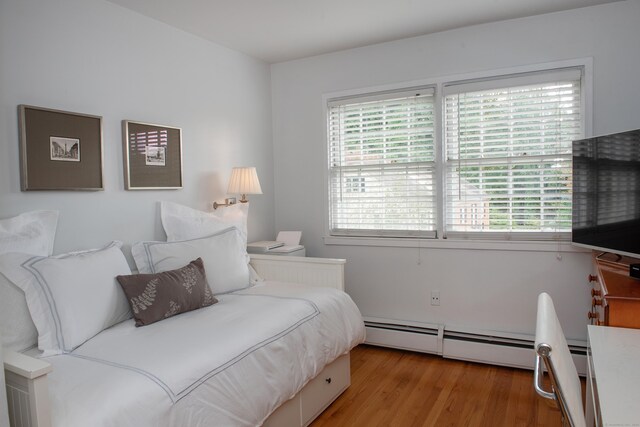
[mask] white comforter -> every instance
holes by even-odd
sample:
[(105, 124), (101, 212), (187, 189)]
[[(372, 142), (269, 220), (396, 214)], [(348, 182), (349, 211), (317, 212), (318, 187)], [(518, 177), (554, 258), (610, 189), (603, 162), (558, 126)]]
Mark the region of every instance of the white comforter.
[(364, 340), (364, 327), (359, 311), (348, 295), (338, 290), (270, 282), (266, 282), (249, 289), (221, 296), (218, 304), (136, 329), (132, 319), (104, 331), (81, 346), (72, 353), (46, 358), (53, 366), (50, 381), (53, 427), (150, 426), (259, 426), (281, 404), (293, 396), (326, 365)]

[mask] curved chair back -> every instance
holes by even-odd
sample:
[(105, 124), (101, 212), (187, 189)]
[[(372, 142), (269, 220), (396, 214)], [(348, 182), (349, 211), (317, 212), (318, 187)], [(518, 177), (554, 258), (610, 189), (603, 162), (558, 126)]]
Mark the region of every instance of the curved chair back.
[(2, 340), (0, 336), (0, 426), (9, 426), (9, 420), (8, 411), (6, 390), (4, 374), (4, 368), (3, 355), (4, 351), (2, 347)]
[[(536, 360), (534, 376), (534, 386), (538, 394), (546, 398), (555, 399), (562, 413), (564, 422), (571, 426), (580, 427), (586, 427), (582, 402), (582, 390), (580, 380), (551, 298), (547, 293), (541, 293), (538, 298), (535, 347), (536, 353)], [(544, 363), (551, 381), (552, 391), (545, 391), (542, 387), (542, 363)]]

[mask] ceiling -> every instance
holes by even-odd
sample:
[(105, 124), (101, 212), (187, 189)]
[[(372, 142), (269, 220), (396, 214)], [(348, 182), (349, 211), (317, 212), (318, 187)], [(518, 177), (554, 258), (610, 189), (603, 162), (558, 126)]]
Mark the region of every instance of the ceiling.
[(472, 25), (541, 14), (613, 2), (618, 0), (108, 0), (114, 3), (216, 43), (271, 63), (279, 62), (383, 42), (432, 33)]

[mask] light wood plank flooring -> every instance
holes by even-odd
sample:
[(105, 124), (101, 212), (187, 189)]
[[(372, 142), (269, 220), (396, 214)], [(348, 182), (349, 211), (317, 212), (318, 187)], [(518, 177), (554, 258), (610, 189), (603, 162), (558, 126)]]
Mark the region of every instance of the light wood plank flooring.
[(553, 403), (536, 395), (532, 385), (533, 373), (529, 371), (451, 360), (432, 355), (361, 345), (351, 351), (352, 384), (312, 425), (312, 427), (337, 426), (463, 426), (561, 426), (561, 413)]

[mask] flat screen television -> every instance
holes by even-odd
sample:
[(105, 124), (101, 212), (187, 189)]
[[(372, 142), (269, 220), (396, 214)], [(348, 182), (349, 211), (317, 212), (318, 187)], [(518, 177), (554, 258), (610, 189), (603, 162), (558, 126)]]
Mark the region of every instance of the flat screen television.
[(572, 225), (572, 242), (577, 245), (598, 250), (640, 258), (640, 129), (620, 133), (573, 141), (573, 202)]

